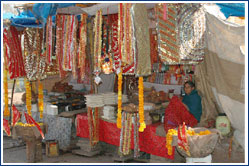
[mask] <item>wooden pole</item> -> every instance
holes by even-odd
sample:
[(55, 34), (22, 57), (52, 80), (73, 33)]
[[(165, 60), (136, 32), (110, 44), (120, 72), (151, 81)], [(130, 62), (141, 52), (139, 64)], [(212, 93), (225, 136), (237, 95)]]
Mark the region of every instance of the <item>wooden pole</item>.
[(11, 118), (9, 122), (11, 123), (13, 118), (12, 119), (13, 115), (12, 107), (13, 103), (14, 91), (15, 89), (16, 79), (14, 79), (13, 87), (12, 88), (11, 101), (10, 109), (11, 113), (10, 116), (11, 114)]

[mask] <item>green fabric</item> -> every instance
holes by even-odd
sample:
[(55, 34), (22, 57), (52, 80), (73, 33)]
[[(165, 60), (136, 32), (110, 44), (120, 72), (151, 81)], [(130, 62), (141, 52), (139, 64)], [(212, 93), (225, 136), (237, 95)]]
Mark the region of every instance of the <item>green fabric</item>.
[(196, 90), (194, 90), (188, 95), (186, 94), (183, 99), (182, 102), (188, 106), (189, 110), (198, 121), (199, 123), (200, 121), (200, 120), (202, 113), (202, 109), (201, 98), (198, 94)]

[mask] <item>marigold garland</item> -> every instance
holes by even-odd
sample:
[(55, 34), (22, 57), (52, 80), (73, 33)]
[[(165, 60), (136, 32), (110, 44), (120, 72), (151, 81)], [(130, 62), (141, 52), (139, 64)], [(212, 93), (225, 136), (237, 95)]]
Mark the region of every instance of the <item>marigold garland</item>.
[(25, 81), (26, 95), (26, 106), (28, 114), (31, 116), (31, 96), (32, 98), (31, 93), (31, 88), (30, 83), (25, 77)]
[(5, 104), (4, 112), (4, 116), (5, 116), (9, 117), (10, 115), (10, 111), (8, 107), (8, 87), (7, 72), (8, 72), (5, 68), (4, 70), (4, 106)]
[(144, 93), (143, 95), (144, 90), (143, 81), (143, 77), (139, 77), (139, 87), (138, 85), (139, 91), (139, 124), (140, 122), (139, 132), (143, 132), (146, 127), (146, 125), (144, 121)]
[(40, 114), (40, 117), (42, 120), (43, 116), (44, 105), (43, 100), (43, 85), (40, 81), (39, 79), (38, 84), (38, 106)]
[[(172, 148), (173, 136), (177, 136), (178, 134), (177, 130), (173, 129), (169, 129), (166, 135), (166, 147), (168, 151), (168, 155), (172, 155), (172, 151), (173, 153)], [(187, 131), (187, 136), (202, 135), (208, 135), (212, 133), (209, 130), (201, 131), (198, 133), (196, 133), (193, 129), (189, 128)]]
[(122, 73), (121, 71), (118, 75), (118, 108), (117, 123), (117, 127), (120, 128), (122, 127), (121, 121), (122, 117), (122, 113), (121, 115), (122, 111)]

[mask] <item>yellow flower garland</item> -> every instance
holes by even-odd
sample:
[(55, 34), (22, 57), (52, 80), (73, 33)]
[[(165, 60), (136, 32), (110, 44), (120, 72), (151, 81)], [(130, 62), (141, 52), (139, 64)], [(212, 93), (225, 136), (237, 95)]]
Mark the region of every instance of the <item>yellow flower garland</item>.
[(25, 81), (26, 95), (26, 105), (28, 114), (31, 116), (31, 98), (32, 100), (31, 92), (31, 88), (30, 83), (25, 77)]
[(139, 132), (143, 132), (146, 127), (146, 125), (144, 121), (144, 96), (143, 92), (144, 93), (143, 78), (144, 77), (139, 77), (139, 87), (138, 85), (139, 91), (139, 124), (140, 122)]
[(118, 108), (117, 123), (117, 127), (120, 128), (122, 127), (121, 118), (122, 120), (122, 73), (121, 71), (118, 75)]
[[(34, 127), (35, 125), (36, 124), (31, 124), (19, 122), (15, 125), (26, 127)], [(40, 126), (43, 126), (43, 123), (36, 123)]]
[[(178, 135), (177, 130), (173, 129), (169, 129), (166, 135), (166, 147), (168, 151), (168, 155), (172, 155), (172, 147), (173, 135), (176, 136)], [(187, 136), (202, 135), (208, 135), (212, 133), (208, 130), (202, 131), (199, 132), (201, 133), (197, 133), (192, 129), (191, 128), (187, 130)]]
[(8, 87), (7, 72), (8, 72), (5, 68), (4, 70), (4, 106), (5, 104), (4, 112), (4, 116), (10, 117), (8, 116), (10, 116), (10, 112), (8, 106)]
[(44, 107), (43, 98), (43, 85), (40, 81), (39, 79), (38, 82), (38, 104), (40, 115), (41, 120), (43, 117), (43, 111)]

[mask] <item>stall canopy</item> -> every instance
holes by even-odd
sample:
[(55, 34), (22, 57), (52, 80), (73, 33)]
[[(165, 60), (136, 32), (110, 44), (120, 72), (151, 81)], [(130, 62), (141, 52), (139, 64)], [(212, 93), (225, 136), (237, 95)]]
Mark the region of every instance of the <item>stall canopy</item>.
[(245, 4), (243, 3), (218, 3), (216, 4), (220, 7), (220, 11), (226, 16), (227, 19), (230, 16), (244, 17), (245, 15)]

